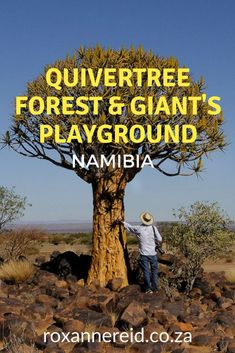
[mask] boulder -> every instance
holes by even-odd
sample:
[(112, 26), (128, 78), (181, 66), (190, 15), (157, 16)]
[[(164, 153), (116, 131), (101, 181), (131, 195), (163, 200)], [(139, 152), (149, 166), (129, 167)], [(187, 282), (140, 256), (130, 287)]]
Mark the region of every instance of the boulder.
[(194, 283), (194, 288), (197, 288), (201, 290), (201, 295), (205, 296), (206, 295), (212, 292), (212, 289), (209, 283), (205, 279), (201, 278), (196, 278), (195, 282)]
[(175, 325), (179, 328), (179, 331), (184, 332), (192, 332), (193, 330), (193, 326), (191, 322), (179, 322)]
[(166, 330), (168, 328), (177, 322), (177, 320), (176, 316), (171, 314), (168, 310), (160, 309), (161, 310), (156, 310), (155, 314), (154, 312), (154, 317), (155, 317), (159, 324), (163, 325)]
[(111, 326), (112, 324), (111, 319), (102, 313), (87, 309), (82, 309), (74, 308), (73, 313), (73, 318), (83, 322), (85, 325), (88, 324), (92, 324), (95, 326)]
[(233, 314), (231, 312), (227, 311), (225, 312), (220, 312), (214, 317), (213, 322), (217, 323), (224, 327), (233, 327), (235, 324), (235, 318)]
[(86, 280), (87, 279), (88, 271), (90, 264), (91, 260), (91, 256), (82, 254), (79, 256), (71, 251), (67, 251), (63, 253), (58, 252), (51, 257), (50, 261), (43, 263), (40, 268), (43, 270), (51, 272), (57, 274), (61, 278), (65, 279), (71, 275), (76, 276), (77, 280), (82, 278)]
[(234, 301), (232, 299), (224, 297), (219, 297), (221, 298), (218, 298), (217, 304), (219, 308), (224, 309), (224, 310), (230, 307), (234, 304)]
[(198, 346), (208, 346), (212, 344), (213, 342), (213, 336), (211, 336), (203, 334), (204, 335), (200, 335), (193, 337), (193, 345)]
[(115, 310), (115, 306), (117, 299), (116, 294), (114, 293), (108, 293), (108, 295), (96, 295), (89, 298), (88, 307), (93, 310), (100, 312), (104, 312), (105, 313), (109, 312), (109, 313), (114, 311)]
[(183, 318), (186, 315), (187, 311), (187, 309), (184, 301), (180, 300), (182, 301), (172, 302), (166, 301), (163, 305), (163, 309), (167, 310), (167, 311), (173, 315), (181, 321), (183, 321), (182, 317)]
[(36, 296), (35, 301), (36, 303), (48, 306), (48, 307), (55, 308), (58, 306), (58, 301), (54, 298), (45, 294), (40, 294)]
[(114, 278), (110, 280), (109, 281), (107, 285), (108, 288), (112, 291), (117, 291), (122, 288), (123, 280), (122, 278)]
[(233, 342), (229, 344), (227, 348), (227, 353), (235, 353), (235, 342)]
[(146, 313), (143, 308), (138, 302), (134, 301), (128, 305), (121, 316), (118, 326), (122, 328), (125, 327), (139, 328), (140, 327), (147, 323), (147, 317)]
[(85, 326), (84, 322), (77, 320), (69, 319), (68, 321), (63, 324), (63, 330), (66, 332), (82, 332), (84, 330)]

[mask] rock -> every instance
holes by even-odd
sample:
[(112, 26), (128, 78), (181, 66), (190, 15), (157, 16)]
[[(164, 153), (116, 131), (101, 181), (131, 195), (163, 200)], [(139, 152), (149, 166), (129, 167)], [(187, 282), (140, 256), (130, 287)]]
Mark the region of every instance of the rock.
[(104, 348), (106, 348), (105, 353), (124, 353), (123, 348), (114, 347), (113, 345), (111, 346), (108, 345)]
[(166, 301), (163, 305), (163, 309), (167, 310), (167, 311), (173, 315), (178, 319), (181, 321), (183, 321), (182, 319), (187, 313), (185, 304), (183, 301), (173, 302)]
[(123, 279), (121, 278), (114, 278), (110, 280), (109, 281), (107, 285), (108, 288), (112, 291), (119, 291), (117, 290), (121, 289), (123, 283)]
[(121, 297), (124, 297), (132, 295), (136, 295), (137, 293), (141, 293), (141, 288), (140, 286), (136, 284), (131, 284), (133, 285), (129, 285), (124, 287), (120, 290), (120, 293), (119, 291)]
[(55, 298), (59, 300), (64, 300), (64, 299), (69, 297), (69, 292), (68, 288), (62, 288), (54, 286), (54, 287), (47, 288), (46, 293), (46, 294)]
[(102, 313), (97, 312), (87, 309), (82, 309), (74, 308), (73, 313), (73, 318), (83, 322), (85, 324), (92, 324), (95, 326), (111, 326), (111, 319)]
[(211, 293), (212, 290), (208, 282), (204, 279), (196, 278), (195, 282), (194, 283), (194, 288), (199, 288), (201, 290), (201, 294), (203, 295), (207, 295), (207, 294)]
[(0, 316), (2, 317), (7, 315), (8, 314), (12, 314), (21, 315), (21, 314), (24, 310), (24, 308), (23, 303), (19, 303), (19, 302), (15, 300), (15, 303), (14, 301), (10, 301), (6, 298), (5, 304), (0, 304)]
[(110, 293), (107, 295), (99, 295), (93, 296), (89, 299), (88, 306), (91, 309), (100, 312), (109, 313), (114, 311), (117, 298), (115, 293)]
[(49, 307), (56, 308), (58, 305), (58, 301), (54, 298), (45, 294), (40, 294), (35, 298), (35, 302), (41, 304), (45, 305)]
[(169, 313), (169, 311), (162, 309), (155, 311), (155, 316), (154, 316), (157, 320), (159, 324), (163, 325), (165, 329), (169, 327), (177, 322), (177, 318), (173, 315)]
[(66, 332), (82, 332), (84, 330), (85, 326), (85, 325), (82, 321), (70, 319), (66, 322), (65, 322), (63, 326), (63, 330)]
[(52, 256), (50, 261), (46, 262), (41, 265), (41, 269), (47, 271), (58, 274), (59, 277), (64, 279), (71, 275), (77, 276), (77, 280), (82, 278), (86, 280), (87, 279), (88, 271), (90, 264), (91, 260), (91, 256), (82, 254), (79, 256), (71, 251), (67, 251), (63, 253), (57, 253)]
[(45, 305), (40, 304), (38, 303), (34, 303), (36, 304), (31, 304), (25, 307), (24, 313), (23, 314), (25, 318), (26, 316), (28, 320), (35, 320), (37, 321), (48, 318), (49, 317), (53, 318), (53, 312), (52, 308)]
[(130, 303), (121, 316), (119, 325), (120, 327), (124, 326), (136, 328), (140, 327), (147, 323), (147, 316), (144, 310), (139, 303), (134, 301), (135, 302)]
[(227, 353), (235, 353), (235, 342), (231, 343), (230, 343), (227, 348)]
[(180, 330), (180, 331), (185, 332), (189, 332), (193, 331), (193, 327), (191, 323), (189, 322), (183, 323), (185, 322), (179, 322), (176, 324), (177, 326)]
[(145, 333), (145, 338), (149, 340), (150, 340), (150, 336), (152, 333), (153, 332), (157, 332), (159, 334), (166, 331), (164, 327), (160, 324), (157, 322), (151, 322), (153, 323), (149, 323), (145, 326), (144, 335)]
[(233, 289), (229, 289), (225, 291), (224, 290), (223, 297), (228, 298), (234, 301), (235, 295), (235, 290)]
[(102, 353), (105, 351), (104, 348), (104, 344), (100, 342), (88, 342), (84, 341), (86, 342), (76, 343), (71, 353), (82, 353), (86, 352), (97, 353)]
[[(55, 322), (53, 318), (51, 317), (47, 317), (47, 318), (39, 320), (40, 321), (35, 321), (33, 322), (34, 332), (38, 335), (36, 336), (43, 334), (43, 332), (48, 331), (51, 326), (53, 326), (54, 322)], [(58, 330), (58, 326), (56, 329), (57, 330)], [(53, 330), (55, 331), (55, 329)]]
[(227, 327), (223, 329), (227, 337), (234, 339), (235, 335), (235, 325), (232, 327)]
[(50, 285), (48, 286), (53, 286), (58, 279), (56, 275), (52, 273), (48, 273), (50, 272), (39, 270), (41, 271), (38, 271), (34, 278), (34, 283), (37, 285), (41, 286), (45, 286)]
[(193, 338), (193, 345), (198, 346), (206, 346), (210, 345), (213, 341), (213, 337), (208, 335), (199, 335), (194, 337)]
[(213, 311), (216, 307), (216, 303), (211, 299), (209, 299), (206, 297), (204, 297), (201, 302), (202, 304), (206, 304), (207, 308), (207, 310)]
[(128, 352), (133, 353), (142, 353), (144, 351), (146, 353), (154, 353), (152, 352), (161, 353), (162, 351), (160, 345), (156, 345), (154, 349), (152, 344), (141, 343), (137, 342), (130, 345), (131, 346), (127, 348)]
[(189, 296), (189, 297), (193, 299), (200, 298), (202, 295), (202, 290), (199, 288), (194, 288), (190, 291)]
[(67, 289), (68, 287), (68, 283), (66, 281), (62, 280), (59, 280), (55, 282), (55, 286), (59, 288)]
[(38, 256), (35, 260), (35, 265), (40, 267), (46, 260), (45, 256)]
[(94, 292), (98, 291), (101, 287), (100, 282), (100, 280), (99, 279), (95, 279), (89, 284), (89, 288)]
[(73, 318), (73, 309), (74, 309), (71, 305), (65, 308), (59, 309), (55, 312), (53, 318), (54, 319), (56, 324), (60, 327), (61, 327), (69, 320), (67, 319)]
[(223, 297), (219, 297), (221, 298), (218, 298), (217, 304), (219, 308), (224, 309), (224, 310), (232, 306), (234, 302), (232, 301), (234, 300), (227, 298)]
[(191, 304), (187, 310), (188, 313), (197, 317), (200, 315), (201, 309), (199, 304)]
[(121, 289), (118, 293), (118, 302), (116, 308), (118, 312), (122, 313), (127, 306), (134, 301), (142, 302), (144, 297), (144, 293), (141, 292), (140, 287), (139, 285), (130, 285)]
[(221, 290), (220, 292), (219, 288), (216, 289), (209, 294), (208, 298), (214, 300), (216, 303), (218, 300), (221, 296)]
[(65, 353), (65, 352), (62, 348), (58, 347), (55, 347), (54, 345), (50, 345), (42, 352), (45, 353)]
[(85, 283), (84, 279), (81, 279), (77, 281), (77, 283), (78, 285), (83, 287), (85, 284)]
[(8, 285), (6, 283), (1, 280), (0, 281), (0, 296), (3, 297), (7, 297), (8, 291)]
[(233, 327), (234, 324), (235, 326), (235, 319), (232, 313), (231, 313), (227, 311), (225, 312), (227, 313), (223, 313), (223, 312), (217, 314), (213, 320), (213, 322), (217, 323), (225, 327)]

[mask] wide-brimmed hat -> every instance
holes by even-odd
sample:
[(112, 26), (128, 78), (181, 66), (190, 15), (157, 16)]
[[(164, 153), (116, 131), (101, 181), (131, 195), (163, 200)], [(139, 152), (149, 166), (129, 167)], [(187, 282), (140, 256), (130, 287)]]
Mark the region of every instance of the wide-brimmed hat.
[(140, 218), (143, 224), (148, 225), (154, 224), (153, 223), (154, 220), (153, 217), (150, 213), (147, 212), (143, 212), (142, 214), (141, 212)]

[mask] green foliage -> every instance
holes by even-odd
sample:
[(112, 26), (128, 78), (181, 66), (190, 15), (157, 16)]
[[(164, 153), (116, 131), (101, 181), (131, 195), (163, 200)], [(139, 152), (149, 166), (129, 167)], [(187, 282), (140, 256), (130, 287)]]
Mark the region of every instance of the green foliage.
[(134, 245), (138, 244), (138, 240), (136, 236), (130, 235), (128, 233), (127, 240), (127, 245)]
[(49, 243), (56, 245), (63, 243), (72, 245), (76, 243), (79, 244), (91, 245), (92, 241), (92, 234), (90, 233), (59, 233), (61, 234), (55, 233), (57, 234), (53, 234), (49, 235), (48, 240)]
[(184, 208), (180, 208), (178, 213), (174, 214), (179, 218), (180, 223), (173, 226), (171, 234), (168, 239), (168, 245), (179, 250), (186, 258), (195, 259), (193, 258), (199, 259), (202, 264), (206, 258), (216, 258), (224, 254), (225, 255), (229, 252), (235, 235), (228, 229), (231, 221), (216, 203), (211, 203), (195, 202), (188, 211)]
[(81, 233), (80, 242), (81, 244), (86, 245), (92, 245), (92, 233)]
[(201, 202), (196, 202), (190, 206), (189, 210), (182, 207), (174, 215), (178, 217), (179, 222), (173, 225), (171, 233), (169, 233), (166, 240), (168, 249), (169, 249), (176, 253), (180, 253), (184, 259), (184, 271), (179, 271), (182, 280), (187, 282), (187, 290), (191, 289), (195, 279), (201, 270), (201, 266), (206, 259), (211, 258), (215, 259), (227, 255), (230, 251), (234, 238), (234, 233), (229, 228), (231, 221), (227, 216), (223, 210), (221, 210), (217, 203)]
[(6, 226), (17, 219), (23, 216), (26, 205), (26, 197), (22, 197), (19, 195), (15, 193), (14, 188), (10, 189), (2, 186), (0, 188), (0, 230), (4, 227)]

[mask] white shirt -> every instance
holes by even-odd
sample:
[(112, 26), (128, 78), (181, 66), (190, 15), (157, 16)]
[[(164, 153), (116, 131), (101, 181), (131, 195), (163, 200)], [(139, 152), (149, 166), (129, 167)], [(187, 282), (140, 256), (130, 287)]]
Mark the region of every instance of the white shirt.
[[(147, 226), (148, 225), (133, 226), (126, 222), (122, 222), (127, 230), (136, 235), (139, 241), (139, 251), (141, 255), (153, 256), (157, 254), (155, 249), (156, 245), (156, 241), (162, 242), (162, 238), (156, 226), (152, 226), (153, 225)], [(155, 234), (154, 235), (154, 230), (155, 230)]]

